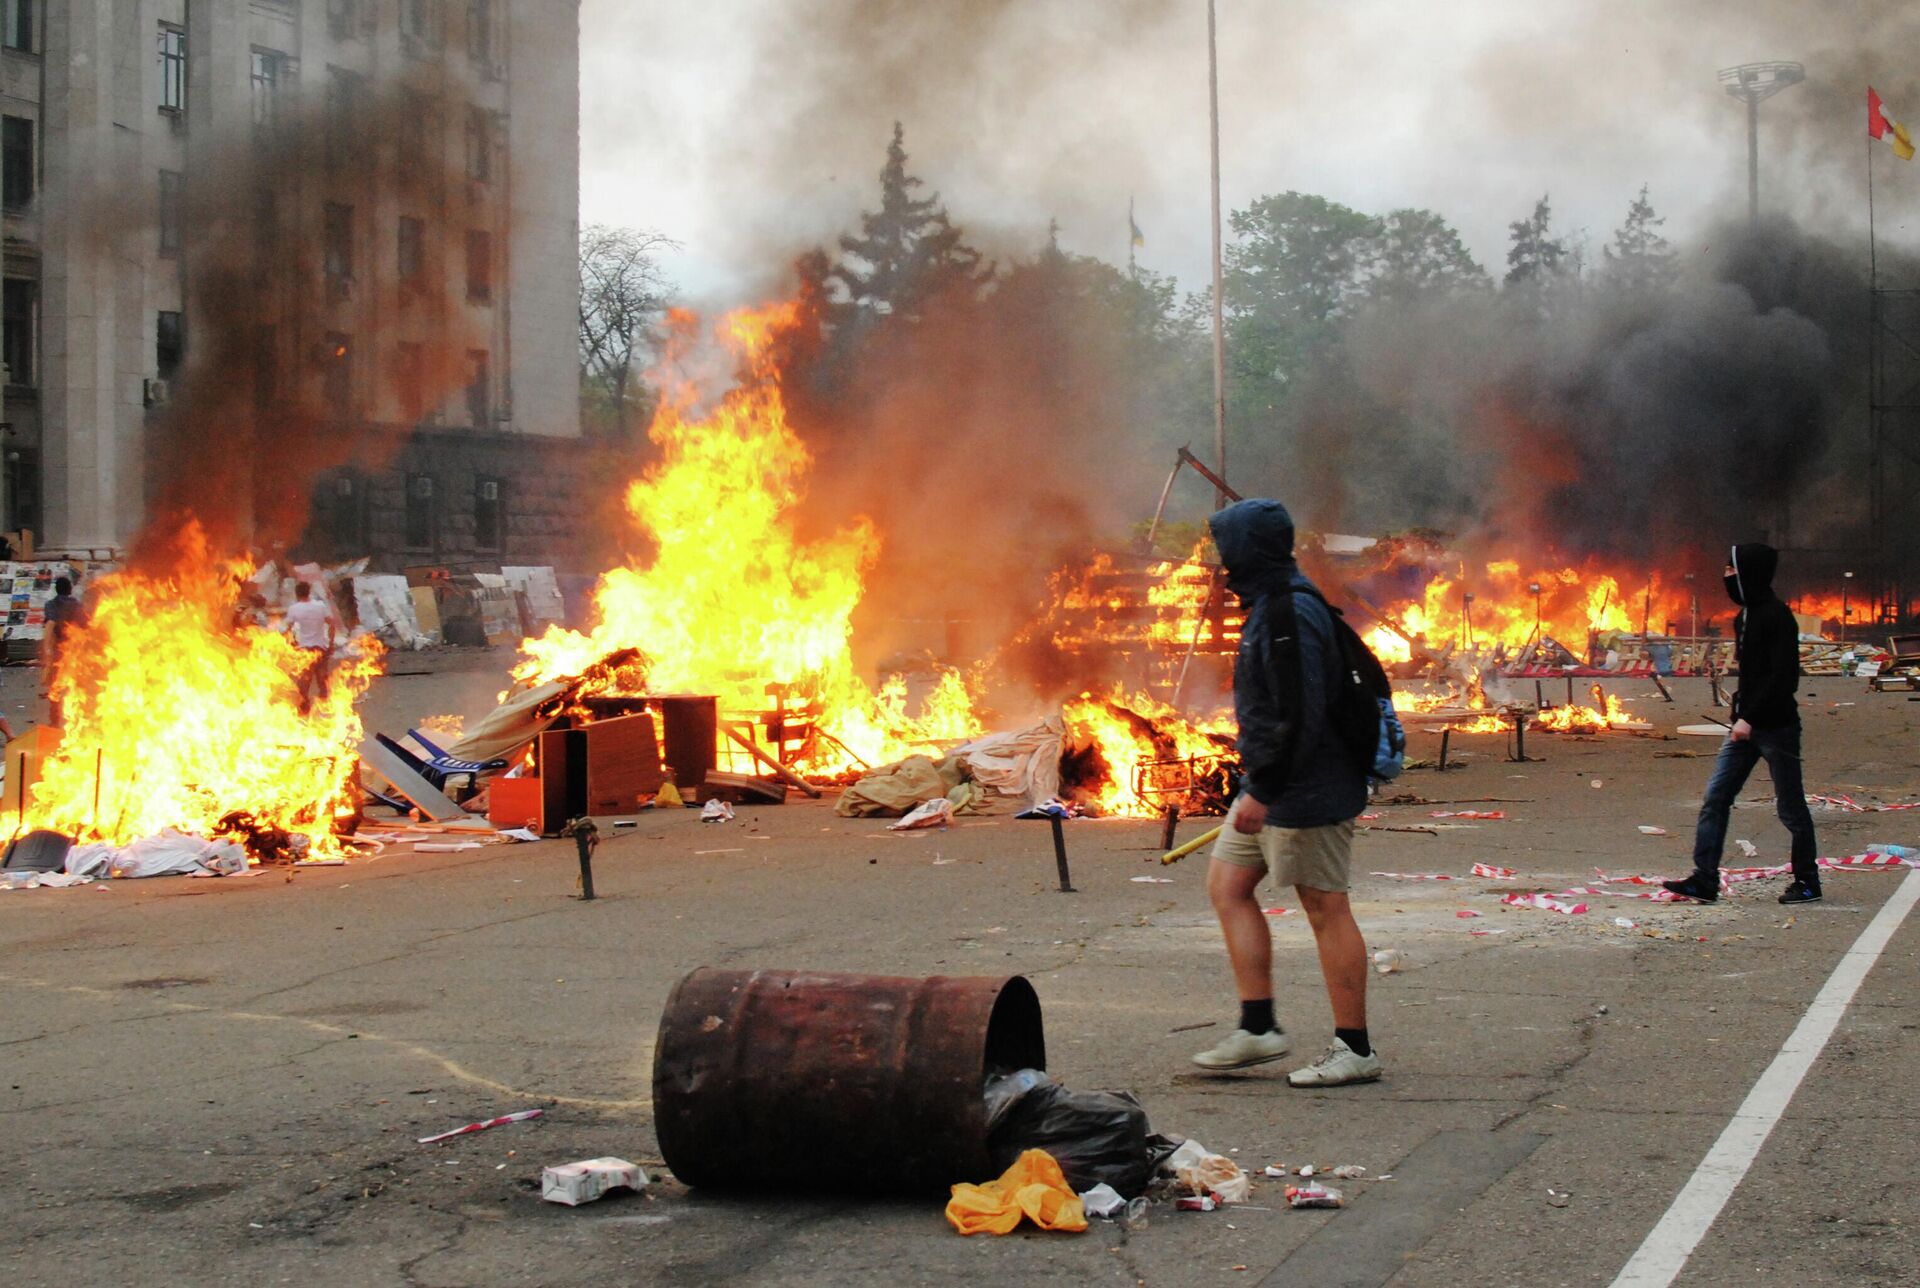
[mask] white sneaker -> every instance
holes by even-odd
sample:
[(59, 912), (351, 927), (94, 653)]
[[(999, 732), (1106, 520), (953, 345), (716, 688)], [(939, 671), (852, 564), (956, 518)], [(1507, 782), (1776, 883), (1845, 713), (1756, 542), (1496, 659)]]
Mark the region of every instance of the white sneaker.
[(1288, 1084), (1297, 1087), (1322, 1087), (1374, 1081), (1382, 1076), (1383, 1066), (1376, 1052), (1365, 1056), (1358, 1055), (1342, 1039), (1337, 1038), (1318, 1061), (1288, 1074)]
[(1196, 1054), (1192, 1058), (1193, 1063), (1209, 1070), (1233, 1070), (1275, 1061), (1285, 1056), (1289, 1050), (1289, 1039), (1281, 1029), (1259, 1035), (1237, 1029), (1213, 1048)]

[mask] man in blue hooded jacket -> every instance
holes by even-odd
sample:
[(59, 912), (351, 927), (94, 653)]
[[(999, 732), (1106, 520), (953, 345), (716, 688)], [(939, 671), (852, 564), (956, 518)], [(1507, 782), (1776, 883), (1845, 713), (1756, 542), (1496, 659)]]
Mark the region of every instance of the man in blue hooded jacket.
[(1241, 500), (1211, 517), (1210, 525), (1231, 588), (1246, 607), (1233, 684), (1243, 780), (1209, 864), (1209, 893), (1223, 932), (1241, 1005), (1238, 1028), (1214, 1047), (1193, 1057), (1194, 1063), (1213, 1070), (1240, 1069), (1281, 1059), (1290, 1045), (1274, 1014), (1270, 930), (1255, 890), (1269, 870), (1279, 886), (1293, 885), (1314, 935), (1334, 1015), (1335, 1039), (1321, 1059), (1288, 1075), (1292, 1086), (1327, 1086), (1378, 1079), (1383, 1067), (1367, 1036), (1365, 943), (1351, 912), (1348, 894), (1354, 821), (1367, 803), (1366, 774), (1329, 719), (1329, 702), (1342, 678), (1342, 661), (1330, 610), (1293, 559), (1294, 525), (1286, 508), (1274, 500)]
[(1663, 883), (1667, 890), (1694, 901), (1713, 903), (1719, 898), (1721, 862), (1731, 807), (1758, 762), (1765, 759), (1773, 781), (1777, 816), (1790, 833), (1792, 881), (1778, 900), (1782, 905), (1815, 902), (1822, 898), (1815, 829), (1805, 797), (1801, 753), (1801, 725), (1795, 696), (1801, 674), (1797, 623), (1790, 609), (1772, 590), (1779, 557), (1775, 548), (1757, 542), (1733, 546), (1724, 576), (1728, 595), (1741, 608), (1735, 619), (1737, 687), (1730, 712), (1734, 718), (1712, 774), (1697, 824), (1693, 874)]

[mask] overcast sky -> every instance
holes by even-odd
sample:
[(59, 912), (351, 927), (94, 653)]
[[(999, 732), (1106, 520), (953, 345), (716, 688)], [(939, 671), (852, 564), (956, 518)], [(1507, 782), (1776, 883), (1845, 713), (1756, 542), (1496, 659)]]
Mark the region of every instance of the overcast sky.
[[(844, 232), (873, 201), (891, 122), (904, 121), (912, 164), (976, 242), (1002, 257), (1035, 249), (1056, 217), (1065, 249), (1125, 262), (1129, 198), (1147, 242), (1140, 261), (1196, 290), (1208, 276), (1205, 0), (707, 0), (695, 5), (583, 0), (583, 220), (661, 230), (685, 245), (667, 266), (693, 303), (725, 307), (781, 291), (792, 255)], [(1802, 60), (1809, 80), (1762, 107), (1762, 201), (1835, 232), (1864, 235), (1864, 86), (1870, 77), (1894, 113), (1920, 127), (1920, 60), (1895, 53), (1920, 48), (1920, 7), (1886, 0), (1609, 0), (1470, 0), (1220, 0), (1224, 192), (1229, 210), (1264, 194), (1299, 188), (1373, 212), (1418, 205), (1444, 213), (1490, 273), (1503, 272), (1507, 225), (1549, 192), (1561, 231), (1587, 230), (1595, 256), (1643, 182), (1679, 250), (1698, 250), (1716, 217), (1745, 211), (1745, 113), (1715, 84), (1716, 69), (1748, 60)], [(1875, 159), (1881, 237), (1906, 237), (1920, 196), (1920, 168), (1881, 152)]]

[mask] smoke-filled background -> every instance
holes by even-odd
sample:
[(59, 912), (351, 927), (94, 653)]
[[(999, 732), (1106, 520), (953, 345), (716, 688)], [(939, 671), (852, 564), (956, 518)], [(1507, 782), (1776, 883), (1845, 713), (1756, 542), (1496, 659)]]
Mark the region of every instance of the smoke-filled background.
[[(1229, 471), (1237, 488), (1287, 498), (1306, 527), (1367, 533), (1433, 526), (1488, 557), (1611, 558), (1713, 578), (1725, 541), (1763, 537), (1804, 552), (1802, 575), (1828, 578), (1863, 555), (1868, 536), (1867, 297), (1865, 86), (1920, 119), (1920, 73), (1888, 52), (1920, 46), (1920, 13), (1888, 4), (1530, 4), (1226, 3), (1219, 32), (1228, 261)], [(888, 543), (870, 600), (877, 625), (963, 617), (988, 640), (1031, 607), (1044, 569), (1145, 519), (1181, 442), (1210, 457), (1204, 6), (1198, 0), (902, 5), (869, 0), (742, 3), (671, 15), (587, 2), (585, 216), (658, 228), (682, 243), (663, 263), (691, 302), (717, 306), (799, 291), (815, 308), (787, 363), (797, 421), (820, 457), (808, 511), (824, 525), (854, 509), (874, 515)], [(1765, 58), (1804, 61), (1809, 79), (1761, 107), (1763, 221), (1746, 221), (1746, 112), (1715, 83), (1716, 68)], [(1920, 285), (1912, 232), (1920, 172), (1877, 145), (1881, 284)], [(1174, 495), (1179, 518), (1198, 519), (1211, 493), (1191, 483)], [(904, 158), (884, 151), (895, 120), (905, 124)], [(638, 49), (655, 75), (629, 75)]]

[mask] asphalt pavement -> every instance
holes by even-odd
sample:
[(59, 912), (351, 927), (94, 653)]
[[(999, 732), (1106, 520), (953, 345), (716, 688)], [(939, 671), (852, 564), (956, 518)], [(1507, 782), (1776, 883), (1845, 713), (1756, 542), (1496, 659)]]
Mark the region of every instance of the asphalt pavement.
[[(701, 824), (695, 812), (647, 813), (600, 848), (594, 904), (575, 900), (573, 846), (554, 841), (450, 855), (395, 852), (339, 869), (0, 893), (0, 1207), (11, 1282), (255, 1284), (870, 1283), (1305, 1284), (1609, 1284), (1655, 1228), (1881, 906), (1918, 873), (1832, 874), (1826, 904), (1789, 911), (1774, 903), (1781, 881), (1747, 883), (1713, 908), (1592, 897), (1580, 916), (1500, 904), (1511, 889), (1562, 890), (1608, 873), (1682, 873), (1714, 742), (1667, 735), (1709, 710), (1704, 687), (1682, 682), (1672, 708), (1632, 683), (1619, 689), (1660, 734), (1529, 738), (1524, 765), (1494, 736), (1454, 738), (1455, 772), (1409, 771), (1358, 840), (1359, 871), (1449, 875), (1448, 882), (1361, 877), (1355, 907), (1371, 946), (1400, 952), (1403, 969), (1372, 978), (1372, 1031), (1388, 1072), (1378, 1084), (1305, 1093), (1283, 1083), (1331, 1037), (1310, 935), (1298, 911), (1274, 916), (1278, 1010), (1300, 1058), (1241, 1075), (1206, 1075), (1186, 1058), (1231, 1026), (1235, 1009), (1199, 856), (1163, 869), (1156, 822), (1076, 821), (1066, 828), (1076, 894), (1056, 892), (1048, 827), (999, 815), (913, 835), (834, 815), (829, 801), (741, 809), (733, 824)], [(1207, 1215), (1155, 1208), (1144, 1228), (961, 1239), (942, 1220), (942, 1195), (820, 1193), (802, 1162), (782, 1192), (747, 1197), (690, 1191), (664, 1176), (652, 1129), (650, 1068), (659, 1014), (675, 980), (698, 965), (928, 974), (1025, 974), (1042, 999), (1051, 1072), (1071, 1086), (1135, 1091), (1160, 1131), (1193, 1137), (1247, 1166), (1363, 1164), (1345, 1210), (1292, 1211), (1264, 1179), (1247, 1205)], [(1684, 1267), (1679, 1284), (1890, 1284), (1920, 1281), (1909, 1072), (1917, 1066), (1916, 916), (1895, 929), (1756, 1158)], [(1807, 685), (1807, 787), (1885, 801), (1920, 799), (1915, 704), (1834, 679)], [(443, 711), (483, 711), (499, 678), (483, 669), (385, 679), (371, 700), (379, 728)], [(659, 1178), (648, 1192), (569, 1210), (538, 1198), (542, 1166), (606, 1154), (633, 1159)], [(1822, 854), (1852, 854), (1875, 840), (1920, 844), (1920, 813), (1821, 812)], [(1786, 848), (1763, 772), (1749, 787), (1730, 833), (1780, 863)], [(426, 1147), (415, 1137), (533, 1106), (545, 1117)], [(1516, 869), (1512, 883), (1468, 877), (1475, 861)], [(1435, 820), (1457, 809), (1500, 810), (1502, 820)], [(0, 703), (22, 701), (15, 672), (0, 682)]]

